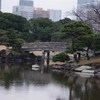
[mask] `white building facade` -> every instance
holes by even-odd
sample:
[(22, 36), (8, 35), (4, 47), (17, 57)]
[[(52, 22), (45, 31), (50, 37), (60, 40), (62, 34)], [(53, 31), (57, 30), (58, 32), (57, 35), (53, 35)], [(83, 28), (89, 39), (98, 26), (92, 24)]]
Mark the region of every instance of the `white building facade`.
[(49, 13), (50, 13), (49, 18), (50, 19), (55, 22), (60, 20), (62, 16), (60, 15), (62, 15), (62, 11), (60, 10), (58, 10), (48, 9)]
[(34, 2), (31, 0), (20, 0), (19, 2), (19, 6), (13, 6), (13, 14), (19, 15), (26, 18), (28, 20), (32, 18), (33, 18), (33, 14), (34, 6)]

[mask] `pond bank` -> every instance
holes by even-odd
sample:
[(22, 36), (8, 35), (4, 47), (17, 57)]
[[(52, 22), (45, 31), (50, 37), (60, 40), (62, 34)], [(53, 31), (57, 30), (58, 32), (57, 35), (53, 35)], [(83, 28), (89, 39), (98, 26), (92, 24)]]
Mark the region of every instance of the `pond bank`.
[(74, 62), (75, 63), (71, 63), (71, 65), (80, 65), (89, 64), (96, 63), (100, 63), (100, 58), (96, 59), (92, 59), (88, 60), (83, 60), (78, 63)]

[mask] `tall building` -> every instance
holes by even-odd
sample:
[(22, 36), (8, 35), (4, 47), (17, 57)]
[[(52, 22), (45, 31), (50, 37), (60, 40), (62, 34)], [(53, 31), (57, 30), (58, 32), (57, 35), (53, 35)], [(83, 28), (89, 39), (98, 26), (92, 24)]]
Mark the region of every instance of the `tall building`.
[(32, 0), (20, 0), (19, 3), (19, 5), (24, 6), (32, 6), (32, 8), (34, 4)]
[(96, 1), (98, 0), (78, 0), (78, 4), (82, 4), (91, 3)]
[(33, 14), (34, 6), (34, 2), (31, 0), (20, 0), (19, 2), (19, 6), (13, 6), (13, 14), (19, 15), (26, 18), (28, 20), (32, 18), (33, 18)]
[(41, 8), (36, 8), (38, 9), (34, 10), (33, 14), (33, 18), (40, 18), (38, 17), (45, 18), (49, 18), (49, 11), (46, 11)]
[[(94, 32), (97, 33), (98, 31), (100, 31), (100, 25), (98, 24), (98, 22), (95, 21), (99, 19), (97, 19), (98, 18), (97, 15), (93, 9), (91, 9), (92, 6), (89, 9), (89, 5), (91, 5), (92, 4), (95, 5), (95, 6), (100, 3), (100, 0), (78, 0), (77, 5), (79, 6), (77, 7), (80, 12), (79, 13), (81, 12), (82, 13), (84, 14), (81, 17), (83, 20), (86, 20), (88, 24), (90, 24), (91, 25)], [(83, 18), (82, 17), (83, 16)], [(97, 8), (98, 9), (98, 8)], [(84, 16), (83, 16), (84, 15)]]
[(1, 0), (0, 1), (0, 12), (1, 10)]
[(55, 22), (60, 20), (61, 18), (62, 12), (63, 11), (59, 10), (48, 9), (48, 10), (50, 14), (49, 19), (50, 19)]
[[(81, 8), (85, 5), (93, 3), (98, 1), (100, 0), (78, 0), (77, 3), (78, 7), (77, 5), (77, 8)], [(84, 8), (83, 7), (83, 9), (84, 9)], [(86, 10), (86, 9), (85, 8), (85, 10)]]

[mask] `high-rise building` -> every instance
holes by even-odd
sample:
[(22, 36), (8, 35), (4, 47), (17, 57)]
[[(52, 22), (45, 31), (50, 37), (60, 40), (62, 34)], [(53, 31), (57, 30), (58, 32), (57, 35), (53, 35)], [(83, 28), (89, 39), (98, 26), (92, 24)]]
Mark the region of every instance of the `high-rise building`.
[(1, 10), (1, 0), (0, 1), (0, 12)]
[(41, 8), (36, 8), (38, 9), (34, 10), (33, 14), (33, 18), (41, 18), (39, 17), (44, 18), (49, 18), (49, 11), (46, 11)]
[(31, 0), (20, 0), (19, 2), (19, 6), (13, 6), (13, 14), (19, 15), (26, 18), (28, 20), (32, 18), (33, 18), (33, 14), (34, 6), (34, 2)]
[(20, 0), (19, 3), (19, 5), (24, 6), (32, 6), (33, 8), (34, 2), (31, 0)]
[(96, 1), (98, 0), (78, 0), (78, 4), (82, 4), (91, 3)]
[(48, 9), (48, 10), (50, 14), (49, 19), (50, 19), (55, 22), (60, 20), (61, 18), (62, 12), (63, 11), (59, 10)]
[[(77, 3), (78, 7), (76, 8), (82, 8), (82, 6), (93, 3), (98, 1), (100, 0), (78, 0)], [(83, 9), (84, 9), (84, 8), (83, 7)], [(86, 10), (86, 9), (85, 8), (85, 10)]]
[[(100, 25), (95, 20), (97, 20), (98, 17), (97, 17), (97, 15), (93, 9), (91, 9), (92, 6), (91, 7), (89, 7), (92, 4), (96, 6), (98, 3), (100, 3), (100, 0), (78, 0), (77, 5), (79, 6), (77, 8), (78, 8), (79, 14), (81, 12), (81, 15), (83, 13), (83, 15), (81, 16), (82, 19), (87, 21), (87, 23), (91, 25), (94, 32), (97, 33), (98, 31), (100, 31)], [(98, 9), (98, 8), (97, 9)], [(83, 16), (84, 15), (84, 16)]]

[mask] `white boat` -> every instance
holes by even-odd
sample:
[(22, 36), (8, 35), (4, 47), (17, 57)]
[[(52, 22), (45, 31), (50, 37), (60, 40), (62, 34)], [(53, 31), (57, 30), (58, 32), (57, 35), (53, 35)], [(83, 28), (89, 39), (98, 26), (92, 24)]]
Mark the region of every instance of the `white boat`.
[(36, 65), (32, 65), (32, 70), (39, 70), (39, 65), (35, 64)]
[(74, 71), (83, 72), (81, 71), (85, 70), (93, 68), (91, 66), (83, 65), (81, 66), (80, 66), (76, 68), (74, 68)]
[(36, 65), (32, 65), (32, 68), (39, 68), (39, 65), (35, 64)]

